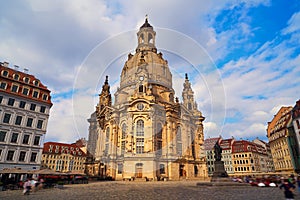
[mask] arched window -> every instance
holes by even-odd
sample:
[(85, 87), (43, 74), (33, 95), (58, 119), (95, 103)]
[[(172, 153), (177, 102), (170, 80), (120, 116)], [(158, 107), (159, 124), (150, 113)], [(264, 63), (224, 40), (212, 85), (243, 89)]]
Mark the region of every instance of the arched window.
[(144, 43), (144, 35), (142, 33), (139, 38), (139, 43)]
[(176, 137), (177, 141), (181, 141), (182, 136), (181, 135), (181, 128), (179, 125), (177, 128), (177, 132)]
[(109, 140), (110, 134), (110, 128), (108, 126), (106, 129), (106, 142), (110, 141)]
[(142, 120), (138, 120), (136, 126), (136, 135), (139, 136), (144, 136), (144, 121)]
[(127, 127), (125, 123), (123, 124), (122, 125), (122, 134), (121, 139), (125, 139), (126, 137), (126, 131)]
[(121, 155), (124, 155), (126, 147), (125, 148), (126, 144), (126, 139), (125, 141), (126, 137), (126, 134), (127, 126), (124, 122), (122, 125), (122, 129), (120, 130), (122, 130), (121, 139)]
[(162, 127), (161, 123), (158, 123), (157, 126), (157, 139), (162, 139)]
[(176, 142), (176, 147), (177, 153), (178, 155), (182, 155), (182, 142), (181, 127), (179, 126), (177, 127)]
[(149, 33), (148, 36), (148, 43), (152, 43), (153, 45), (153, 37), (151, 33)]
[(106, 134), (105, 143), (106, 141), (105, 146), (104, 155), (108, 155), (109, 149), (109, 141), (110, 133), (110, 129), (108, 126), (106, 129)]

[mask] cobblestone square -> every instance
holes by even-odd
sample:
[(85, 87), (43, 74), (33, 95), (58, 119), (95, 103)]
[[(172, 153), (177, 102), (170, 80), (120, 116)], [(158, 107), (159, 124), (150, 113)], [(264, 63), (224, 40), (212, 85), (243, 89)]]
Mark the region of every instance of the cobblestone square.
[[(269, 187), (264, 188), (254, 187), (248, 185), (235, 187), (225, 186), (197, 186), (197, 181), (183, 181), (179, 182), (175, 181), (161, 182), (141, 182), (119, 181), (115, 181), (113, 182), (94, 182), (87, 184), (64, 185), (64, 189), (53, 188), (51, 189), (43, 189), (26, 196), (22, 195), (22, 190), (9, 190), (0, 192), (0, 199), (3, 200), (10, 199), (8, 200), (19, 199), (41, 199), (45, 200), (62, 199), (66, 200), (69, 199), (103, 199), (107, 200), (111, 199), (115, 200), (122, 199), (135, 199), (139, 200), (154, 199), (169, 199), (176, 200), (183, 199), (212, 200), (216, 200), (220, 199), (225, 200), (249, 200), (266, 199), (279, 200), (284, 199), (283, 191), (276, 187), (273, 188)], [(299, 199), (299, 194), (296, 193), (296, 199)]]

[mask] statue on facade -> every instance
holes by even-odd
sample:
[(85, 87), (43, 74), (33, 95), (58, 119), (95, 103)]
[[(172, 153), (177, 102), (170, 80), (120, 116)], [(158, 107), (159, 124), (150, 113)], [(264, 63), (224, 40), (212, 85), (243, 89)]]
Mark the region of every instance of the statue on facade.
[(218, 142), (216, 142), (216, 144), (214, 146), (215, 160), (216, 161), (221, 161), (221, 157), (223, 156), (221, 156), (222, 152), (222, 149)]

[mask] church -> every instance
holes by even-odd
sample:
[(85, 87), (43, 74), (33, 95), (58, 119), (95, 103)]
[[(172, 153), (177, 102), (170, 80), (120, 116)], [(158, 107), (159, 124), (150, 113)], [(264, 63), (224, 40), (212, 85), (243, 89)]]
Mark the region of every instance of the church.
[(163, 54), (157, 51), (155, 41), (156, 33), (147, 18), (137, 33), (138, 44), (134, 54), (129, 53), (127, 60), (124, 65), (120, 77), (120, 85), (114, 95), (114, 103), (112, 100), (108, 76), (106, 76), (95, 111), (88, 120), (89, 124), (89, 135), (88, 150), (91, 156), (86, 165), (86, 173), (91, 176), (116, 180), (177, 180), (207, 177), (207, 169), (203, 146), (204, 141), (203, 122), (205, 118), (198, 109), (194, 98), (194, 94), (187, 73), (183, 79), (182, 103), (175, 95), (175, 91), (172, 87), (172, 74), (168, 65), (168, 61), (163, 58)]

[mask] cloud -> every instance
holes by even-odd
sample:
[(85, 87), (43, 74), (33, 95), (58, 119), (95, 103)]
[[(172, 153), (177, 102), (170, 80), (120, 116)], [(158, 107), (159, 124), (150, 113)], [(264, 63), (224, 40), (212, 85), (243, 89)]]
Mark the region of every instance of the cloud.
[(0, 59), (27, 68), (51, 90), (54, 104), (51, 110), (46, 140), (51, 141), (71, 142), (82, 136), (87, 136), (88, 128), (87, 119), (94, 110), (105, 76), (109, 75), (112, 94), (117, 90), (120, 73), (129, 52), (134, 52), (136, 45), (136, 32), (143, 22), (145, 14), (149, 14), (149, 20), (157, 32), (157, 46), (164, 54), (164, 58), (168, 60), (173, 74), (173, 84), (177, 96), (181, 96), (184, 72), (188, 72), (199, 108), (205, 117), (205, 134), (211, 136), (225, 135), (229, 137), (234, 136), (247, 138), (265, 135), (264, 127), (281, 105), (293, 105), (299, 97), (299, 79), (300, 73), (299, 38), (300, 20), (299, 13), (294, 13), (284, 28), (278, 29), (274, 38), (260, 43), (252, 39), (256, 37), (255, 32), (260, 27), (252, 25), (251, 10), (266, 6), (272, 8), (271, 2), (262, 0), (242, 1), (196, 1), (192, 2), (168, 0), (164, 1), (155, 1), (151, 0), (113, 1), (82, 0), (66, 1), (51, 0), (47, 1), (28, 0), (23, 2), (7, 2), (1, 6), (0, 33)]

